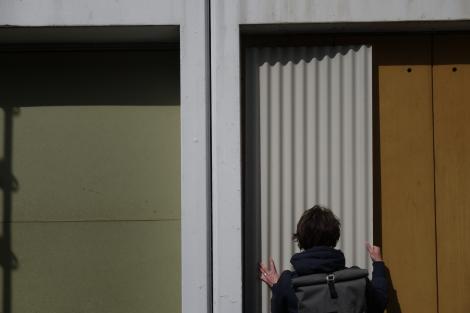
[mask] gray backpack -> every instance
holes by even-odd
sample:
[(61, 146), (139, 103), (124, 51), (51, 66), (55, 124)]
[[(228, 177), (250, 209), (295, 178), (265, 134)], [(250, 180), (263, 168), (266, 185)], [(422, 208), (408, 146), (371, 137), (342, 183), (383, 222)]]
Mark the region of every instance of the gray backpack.
[(293, 286), (298, 300), (298, 313), (361, 313), (366, 312), (366, 287), (368, 270), (353, 267), (327, 274), (314, 274), (297, 277), (292, 279)]

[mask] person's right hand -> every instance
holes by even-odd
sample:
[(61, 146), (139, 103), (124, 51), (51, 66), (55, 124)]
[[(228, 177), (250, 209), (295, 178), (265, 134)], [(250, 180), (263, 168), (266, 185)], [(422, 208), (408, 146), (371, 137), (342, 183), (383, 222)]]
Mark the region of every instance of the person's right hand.
[(374, 246), (369, 243), (366, 243), (366, 245), (369, 255), (374, 262), (381, 262), (383, 261), (381, 253), (381, 248), (377, 246)]
[(276, 267), (272, 258), (273, 257), (270, 257), (269, 262), (269, 267), (266, 267), (263, 263), (259, 263), (260, 279), (264, 282), (270, 287), (277, 283), (279, 279), (279, 275), (276, 269)]

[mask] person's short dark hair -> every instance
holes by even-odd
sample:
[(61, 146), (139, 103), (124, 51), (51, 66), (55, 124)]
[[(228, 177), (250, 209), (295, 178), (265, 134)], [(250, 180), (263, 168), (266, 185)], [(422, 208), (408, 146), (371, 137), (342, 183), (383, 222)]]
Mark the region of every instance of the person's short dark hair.
[(297, 229), (295, 234), (293, 234), (293, 239), (298, 242), (299, 248), (303, 250), (309, 249), (316, 246), (322, 246), (335, 247), (340, 237), (340, 222), (330, 209), (316, 205), (313, 207), (305, 211), (297, 224)]

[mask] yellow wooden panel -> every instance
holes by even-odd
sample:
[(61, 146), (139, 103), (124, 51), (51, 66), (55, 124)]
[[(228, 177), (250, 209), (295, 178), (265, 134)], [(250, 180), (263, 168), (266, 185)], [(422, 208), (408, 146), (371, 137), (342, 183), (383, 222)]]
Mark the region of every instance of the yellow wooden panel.
[(435, 119), (436, 194), (437, 255), (438, 257), (439, 313), (470, 313), (470, 251), (469, 247), (470, 237), (470, 119), (470, 36), (443, 36), (435, 39), (435, 65), (433, 69), (433, 80)]
[(433, 144), (432, 79), (431, 70), (430, 40), (423, 38), (410, 38), (405, 40), (388, 39), (383, 43), (378, 43), (374, 48), (374, 55), (378, 85), (379, 122), (380, 126), (380, 158), (382, 237), (383, 252), (385, 261), (390, 270), (393, 286), (396, 291), (396, 298), (392, 298), (388, 312), (419, 313), (437, 312), (436, 287), (435, 240), (434, 183)]

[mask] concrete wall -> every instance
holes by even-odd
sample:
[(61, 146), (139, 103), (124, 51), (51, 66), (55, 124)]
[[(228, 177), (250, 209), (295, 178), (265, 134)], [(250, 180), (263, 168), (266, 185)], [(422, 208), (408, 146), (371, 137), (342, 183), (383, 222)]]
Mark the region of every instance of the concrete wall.
[(314, 0), (300, 0), (296, 1), (282, 0), (260, 0), (256, 1), (240, 0), (240, 24), (272, 23), (317, 23), (326, 22), (330, 23), (339, 22), (417, 21), (438, 20), (464, 20), (470, 18), (470, 2), (463, 0), (402, 0), (398, 1), (376, 0), (353, 0), (349, 1), (335, 0), (330, 1)]
[[(315, 0), (300, 0), (296, 1), (284, 0), (237, 0), (235, 1), (220, 1), (213, 13), (221, 14), (224, 7), (234, 7), (229, 13), (241, 24), (276, 23), (302, 23), (380, 21), (415, 21), (438, 20), (465, 20), (470, 18), (470, 4), (464, 0), (403, 0), (397, 1), (377, 0), (354, 0), (345, 2), (340, 0), (327, 1)], [(186, 19), (184, 12), (187, 0), (122, 0), (118, 1), (108, 0), (93, 1), (53, 0), (36, 1), (32, 0), (6, 0), (0, 2), (0, 25), (33, 26), (121, 25), (172, 25), (183, 24)], [(204, 6), (203, 2), (199, 2), (198, 6)]]
[(183, 10), (183, 4), (182, 0), (121, 0), (117, 1), (111, 0), (102, 0), (98, 1), (90, 0), (79, 1), (69, 0), (50, 0), (40, 1), (28, 0), (24, 1), (20, 0), (6, 0), (0, 2), (0, 25), (29, 26), (76, 26), (85, 25), (89, 26), (94, 25), (175, 25), (181, 23)]

